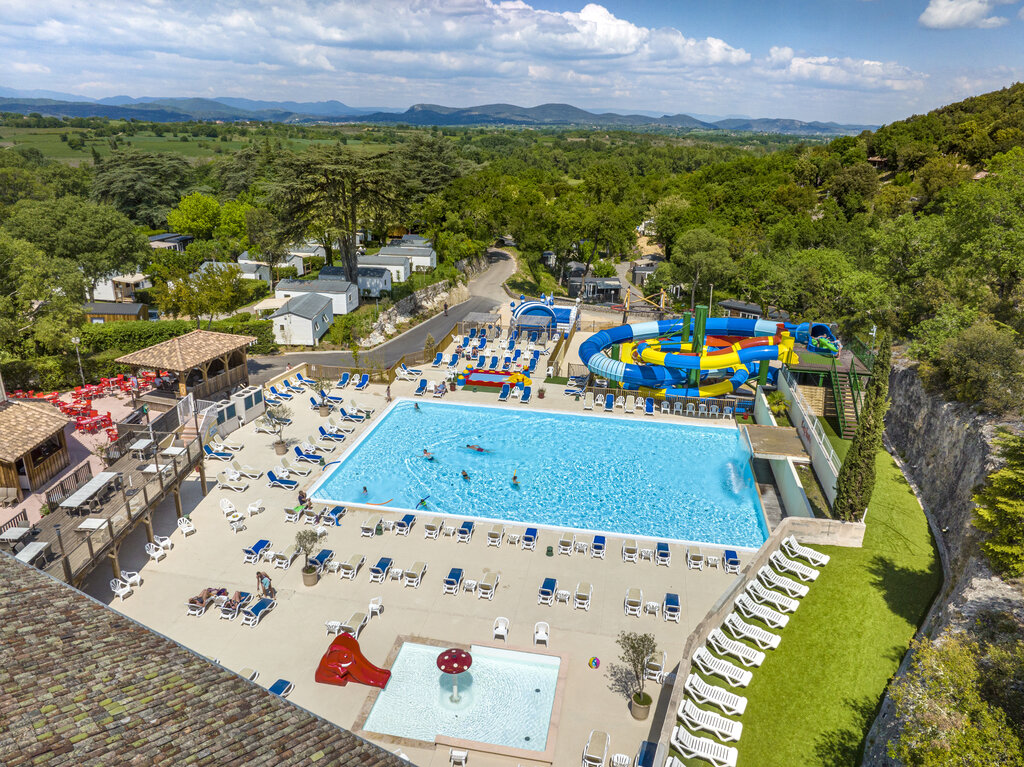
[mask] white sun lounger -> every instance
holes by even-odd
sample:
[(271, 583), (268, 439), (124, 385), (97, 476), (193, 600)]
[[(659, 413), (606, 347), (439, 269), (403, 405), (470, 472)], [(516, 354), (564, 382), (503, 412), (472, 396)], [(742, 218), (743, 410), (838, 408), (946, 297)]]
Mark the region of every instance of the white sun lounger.
[(755, 602), (766, 604), (776, 609), (786, 613), (793, 613), (799, 606), (799, 602), (791, 598), (765, 588), (759, 581), (749, 581), (745, 587), (747, 592)]
[(610, 744), (610, 738), (608, 734), (602, 731), (592, 730), (588, 738), (582, 757), (582, 767), (603, 767), (606, 761)]
[[(710, 684), (696, 674), (692, 673), (687, 678), (684, 685), (685, 691), (696, 701), (703, 704), (716, 706), (727, 714), (736, 716), (744, 714), (747, 703), (747, 699), (721, 687)], [(681, 708), (680, 705), (680, 717), (682, 717)]]
[(575, 536), (568, 533), (563, 533), (558, 540), (558, 553), (561, 554), (571, 555), (575, 544)]
[(801, 598), (807, 595), (809, 588), (805, 585), (779, 574), (767, 566), (762, 566), (758, 572), (758, 577), (765, 586), (779, 590), (794, 598)]
[(622, 549), (622, 553), (623, 561), (636, 563), (638, 560), (638, 553), (639, 551), (637, 543), (635, 539), (628, 539), (623, 542)]
[(701, 647), (694, 653), (693, 662), (702, 673), (718, 676), (734, 687), (747, 687), (752, 679), (752, 672), (741, 668), (730, 662), (716, 657), (705, 647)]
[(488, 530), (486, 543), (488, 547), (492, 546), (496, 547), (500, 547), (500, 546), (505, 534), (504, 527), (500, 525), (494, 525)]
[(628, 589), (624, 598), (624, 611), (627, 616), (635, 616), (640, 617), (643, 605), (643, 593), (641, 588), (633, 587)]
[(443, 525), (443, 520), (437, 518), (434, 518), (424, 521), (423, 526), (424, 527), (425, 539), (438, 539), (440, 533)]
[(729, 719), (718, 714), (698, 707), (692, 700), (687, 698), (682, 701), (678, 712), (679, 717), (690, 729), (710, 732), (721, 740), (734, 742), (739, 740), (742, 732), (742, 723)]
[(354, 554), (345, 562), (341, 563), (340, 568), (340, 578), (347, 579), (353, 580), (361, 567), (365, 561), (365, 556), (358, 554)]
[(645, 659), (644, 668), (644, 676), (645, 680), (653, 680), (657, 681), (659, 676), (665, 673), (665, 668), (667, 661), (667, 653), (663, 651), (659, 654), (652, 654)]
[(830, 560), (830, 556), (819, 552), (803, 545), (799, 544), (795, 537), (791, 535), (783, 540), (780, 547), (792, 558), (801, 558), (809, 562), (816, 567), (824, 567)]
[(593, 410), (594, 404), (594, 393), (591, 391), (587, 391), (584, 397), (584, 401), (583, 410)]
[(410, 569), (405, 570), (403, 574), (403, 582), (406, 587), (410, 587), (418, 588), (427, 569), (427, 565), (423, 562), (417, 560)]
[(788, 558), (779, 551), (776, 551), (771, 554), (769, 559), (771, 563), (776, 569), (794, 574), (803, 581), (815, 581), (820, 572)]
[(686, 561), (688, 569), (695, 569), (702, 570), (705, 563), (705, 559), (703, 553), (699, 548), (694, 552), (687, 546), (686, 553)]
[(724, 619), (723, 626), (738, 639), (751, 641), (763, 650), (777, 648), (781, 640), (780, 636), (743, 621), (734, 611)]
[(624, 413), (635, 413), (635, 399), (631, 396), (627, 396), (625, 399)]
[(709, 762), (715, 767), (735, 767), (737, 763), (738, 752), (736, 748), (724, 745), (710, 739), (694, 735), (685, 728), (676, 725), (671, 736), (671, 743), (685, 758), (690, 759), (696, 758)]
[(582, 609), (589, 612), (593, 591), (593, 586), (587, 582), (579, 582), (574, 593), (574, 609)]
[(708, 645), (719, 655), (726, 655), (736, 658), (743, 665), (747, 667), (758, 667), (765, 661), (765, 653), (742, 643), (729, 638), (719, 628), (711, 630), (707, 639)]
[(747, 618), (757, 618), (772, 628), (779, 629), (783, 628), (788, 624), (789, 616), (762, 604), (755, 603), (747, 594), (740, 594), (734, 602), (734, 608)]
[(382, 517), (378, 515), (367, 518), (361, 525), (361, 537), (372, 537), (375, 535), (376, 529), (382, 522)]
[(489, 600), (493, 599), (501, 575), (496, 571), (492, 571), (487, 573), (478, 583), (477, 588), (477, 594), (478, 598), (485, 598)]

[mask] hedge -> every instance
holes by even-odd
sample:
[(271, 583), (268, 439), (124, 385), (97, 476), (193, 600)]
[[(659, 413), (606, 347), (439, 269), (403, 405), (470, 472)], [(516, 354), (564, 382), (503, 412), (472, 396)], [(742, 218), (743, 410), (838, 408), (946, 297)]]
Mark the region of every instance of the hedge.
[[(143, 322), (117, 322), (84, 326), (80, 329), (82, 370), (87, 383), (97, 383), (100, 378), (131, 372), (131, 369), (113, 362), (120, 356), (182, 335), (195, 329), (194, 322), (184, 320)], [(0, 364), (0, 370), (8, 390), (64, 390), (82, 384), (75, 353), (66, 354), (11, 361)], [(258, 340), (248, 351), (252, 354), (265, 354), (277, 351), (271, 321), (251, 319), (251, 315), (243, 314), (238, 317), (213, 322), (210, 330), (255, 336)]]

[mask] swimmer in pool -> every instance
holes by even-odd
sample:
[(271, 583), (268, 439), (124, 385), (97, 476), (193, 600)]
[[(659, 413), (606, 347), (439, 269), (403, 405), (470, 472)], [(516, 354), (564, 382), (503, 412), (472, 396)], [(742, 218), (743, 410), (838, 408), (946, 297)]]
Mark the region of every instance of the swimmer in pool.
[(490, 452), (480, 446), (475, 444), (467, 445), (466, 444), (466, 448), (482, 453)]
[(468, 473), (464, 470), (462, 470), (461, 474), (463, 479), (465, 480), (469, 480), (469, 477)]
[(362, 490), (362, 494), (365, 495), (369, 494), (366, 486), (363, 486)]
[(423, 456), (426, 460), (431, 461), (434, 459), (434, 455), (425, 449), (423, 451)]
[(518, 488), (519, 484), (517, 477), (517, 472), (514, 471), (513, 477), (512, 480), (512, 485)]

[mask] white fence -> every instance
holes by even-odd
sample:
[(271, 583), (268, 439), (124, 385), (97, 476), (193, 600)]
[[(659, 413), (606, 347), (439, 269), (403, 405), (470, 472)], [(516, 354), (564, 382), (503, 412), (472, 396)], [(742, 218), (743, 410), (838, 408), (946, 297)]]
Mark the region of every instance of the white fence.
[(811, 412), (800, 392), (791, 372), (784, 366), (783, 373), (779, 380), (779, 389), (790, 404), (790, 418), (811, 458), (812, 463), (820, 483), (830, 504), (834, 503), (836, 495), (836, 485), (841, 461), (829, 441), (819, 420)]

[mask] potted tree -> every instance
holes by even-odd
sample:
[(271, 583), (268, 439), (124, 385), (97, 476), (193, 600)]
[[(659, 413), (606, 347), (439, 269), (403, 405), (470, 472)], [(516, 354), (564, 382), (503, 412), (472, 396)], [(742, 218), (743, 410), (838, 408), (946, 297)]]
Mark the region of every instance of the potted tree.
[(544, 387), (540, 387), (542, 388), (539, 388), (537, 393), (539, 399), (544, 399), (546, 395), (546, 390)]
[(328, 378), (320, 374), (313, 377), (316, 387), (316, 392), (320, 403), (319, 408), (319, 415), (325, 418), (329, 415), (331, 408), (330, 404), (326, 398), (328, 389), (332, 387), (334, 379)]
[(315, 567), (309, 564), (309, 558), (313, 551), (326, 536), (326, 531), (322, 532), (318, 532), (314, 529), (303, 529), (296, 534), (295, 543), (297, 549), (302, 552), (304, 559), (304, 566), (302, 570), (303, 582), (305, 586), (314, 586), (318, 581), (319, 576)]
[(632, 674), (633, 688), (630, 700), (630, 708), (632, 716), (638, 720), (644, 720), (648, 718), (652, 701), (652, 697), (644, 692), (646, 660), (658, 651), (655, 639), (651, 634), (639, 634), (635, 632), (620, 632), (617, 642), (621, 650), (620, 661), (624, 663)]
[(276, 438), (273, 445), (277, 455), (285, 455), (287, 452), (287, 444), (284, 439), (283, 434), (285, 428), (290, 420), (291, 412), (287, 405), (281, 404), (266, 408), (265, 418), (266, 424)]

